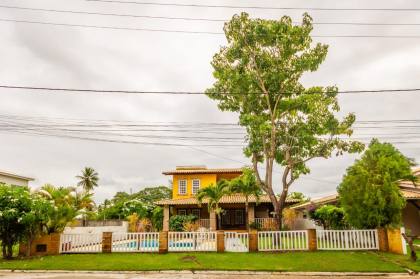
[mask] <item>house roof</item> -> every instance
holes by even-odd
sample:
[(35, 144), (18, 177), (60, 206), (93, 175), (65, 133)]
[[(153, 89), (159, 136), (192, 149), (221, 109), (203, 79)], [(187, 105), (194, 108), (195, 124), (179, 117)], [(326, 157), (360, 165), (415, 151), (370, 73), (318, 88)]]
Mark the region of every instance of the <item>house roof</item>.
[(292, 206), (291, 209), (301, 209), (305, 208), (310, 205), (321, 205), (333, 203), (337, 201), (338, 199), (338, 193), (335, 193), (330, 195), (315, 199), (312, 200), (295, 206)]
[[(320, 205), (329, 204), (337, 202), (337, 201), (339, 197), (338, 193), (335, 193), (335, 194), (327, 196), (317, 199), (301, 204), (291, 207), (293, 209), (302, 209), (306, 208), (310, 205), (314, 205), (318, 206)], [(401, 193), (406, 200), (420, 200), (420, 188), (408, 187), (404, 187), (400, 185), (400, 189)]]
[[(192, 198), (178, 199), (172, 199), (162, 200), (155, 203), (158, 205), (195, 205), (199, 203), (195, 197), (190, 197)], [(241, 194), (232, 194), (230, 195), (226, 195), (222, 197), (219, 203), (222, 204), (226, 204), (245, 203), (245, 197)], [(271, 202), (268, 195), (263, 195), (259, 197), (259, 203), (271, 203)], [(250, 197), (249, 195), (249, 203), (256, 203), (257, 200), (255, 196), (251, 195)], [(291, 203), (295, 203), (299, 202), (299, 200), (293, 199), (287, 199), (286, 202), (290, 204)], [(206, 205), (207, 201), (205, 198), (202, 203)]]
[(218, 168), (210, 169), (204, 166), (186, 166), (184, 167), (178, 167), (177, 166), (175, 170), (168, 171), (164, 171), (163, 174), (165, 175), (186, 174), (210, 174), (227, 173), (242, 174), (243, 171), (242, 168)]
[(28, 181), (33, 181), (34, 179), (34, 178), (23, 176), (13, 173), (1, 170), (0, 171), (0, 175), (1, 175), (14, 178), (20, 179)]

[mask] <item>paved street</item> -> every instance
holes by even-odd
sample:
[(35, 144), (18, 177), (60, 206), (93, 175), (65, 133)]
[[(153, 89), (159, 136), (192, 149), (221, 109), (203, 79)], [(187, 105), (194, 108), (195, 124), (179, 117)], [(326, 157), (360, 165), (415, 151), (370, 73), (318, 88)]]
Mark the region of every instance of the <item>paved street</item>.
[(402, 274), (376, 275), (372, 274), (368, 275), (330, 274), (282, 274), (260, 273), (251, 273), (247, 272), (237, 273), (223, 274), (219, 272), (199, 272), (195, 273), (189, 272), (175, 272), (153, 273), (124, 273), (122, 274), (114, 273), (37, 273), (7, 272), (0, 272), (0, 279), (7, 279), (68, 279), (83, 278), (96, 279), (146, 279), (150, 278), (157, 279), (175, 279), (179, 278), (186, 279), (209, 279), (213, 278), (224, 279), (247, 279), (251, 278), (286, 279), (296, 279), (319, 278), (323, 278), (327, 277), (332, 279), (339, 278), (354, 278), (363, 279), (386, 278), (400, 279), (405, 278), (420, 278), (420, 275), (413, 276)]

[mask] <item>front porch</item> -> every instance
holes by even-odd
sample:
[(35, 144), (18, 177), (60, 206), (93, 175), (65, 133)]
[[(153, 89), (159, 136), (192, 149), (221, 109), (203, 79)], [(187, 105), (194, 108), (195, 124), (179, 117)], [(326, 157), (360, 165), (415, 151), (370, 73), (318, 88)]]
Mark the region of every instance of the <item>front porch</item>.
[(266, 230), (273, 230), (277, 228), (277, 219), (270, 217), (270, 213), (272, 210), (269, 205), (265, 204), (261, 205), (249, 204), (248, 214), (246, 214), (245, 206), (242, 204), (224, 204), (220, 207), (224, 210), (220, 219), (214, 212), (208, 212), (207, 206), (189, 205), (164, 205), (164, 216), (163, 231), (170, 231), (169, 224), (170, 217), (177, 215), (194, 215), (198, 217), (198, 223), (200, 227), (213, 231), (219, 230), (228, 231), (246, 231), (246, 223), (248, 219), (248, 224), (254, 224), (259, 228)]

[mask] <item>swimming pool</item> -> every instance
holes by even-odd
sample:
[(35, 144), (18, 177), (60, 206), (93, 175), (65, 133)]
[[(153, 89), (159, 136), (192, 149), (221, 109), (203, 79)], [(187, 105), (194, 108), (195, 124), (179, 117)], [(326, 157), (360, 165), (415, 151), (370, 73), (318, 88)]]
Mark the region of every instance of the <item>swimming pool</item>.
[(121, 243), (114, 243), (112, 244), (112, 248), (121, 249), (128, 249), (139, 250), (149, 248), (158, 248), (159, 246), (159, 242), (155, 240), (144, 240), (139, 242), (137, 241), (129, 241)]

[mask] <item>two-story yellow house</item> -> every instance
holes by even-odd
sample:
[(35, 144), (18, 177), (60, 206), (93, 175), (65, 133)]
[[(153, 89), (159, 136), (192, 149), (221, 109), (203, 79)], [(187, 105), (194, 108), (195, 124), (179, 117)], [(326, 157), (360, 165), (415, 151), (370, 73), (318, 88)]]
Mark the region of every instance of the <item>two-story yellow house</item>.
[[(272, 225), (275, 220), (271, 215), (273, 208), (271, 203), (269, 197), (265, 195), (260, 197), (257, 204), (254, 196), (249, 197), (249, 205), (248, 216), (245, 216), (245, 197), (240, 194), (225, 195), (220, 201), (220, 205), (224, 210), (221, 219), (221, 228), (217, 227), (217, 219), (215, 212), (209, 212), (205, 199), (200, 207), (195, 196), (200, 189), (216, 183), (223, 179), (230, 180), (242, 174), (242, 168), (223, 168), (211, 169), (204, 166), (179, 166), (174, 170), (162, 172), (165, 175), (171, 175), (173, 183), (173, 198), (157, 202), (157, 204), (164, 207), (164, 214), (163, 231), (169, 231), (169, 218), (174, 215), (184, 215), (191, 214), (196, 215), (199, 219), (200, 225), (211, 230), (244, 230), (246, 227), (246, 218), (248, 218), (249, 223), (256, 222), (263, 226)], [(294, 203), (292, 200), (287, 202)]]

